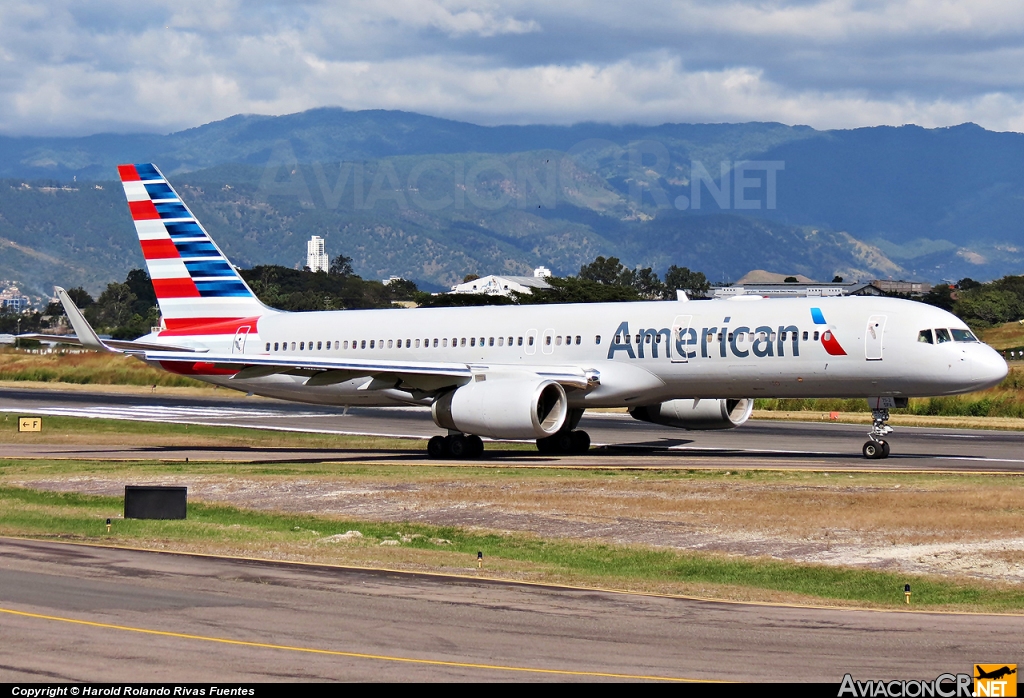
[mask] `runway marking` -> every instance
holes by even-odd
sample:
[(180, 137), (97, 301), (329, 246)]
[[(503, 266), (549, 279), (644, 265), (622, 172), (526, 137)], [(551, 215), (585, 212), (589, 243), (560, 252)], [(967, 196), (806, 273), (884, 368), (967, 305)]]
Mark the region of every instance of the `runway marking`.
[(414, 658), (313, 648), (238, 640), (111, 624), (0, 608), (0, 613), (24, 617), (120, 631), (246, 647), (281, 650), (304, 653), (443, 667), (569, 676), (584, 676), (588, 677), (692, 683), (728, 683), (720, 680), (687, 678), (666, 676), (552, 669), (506, 665), (499, 665)]

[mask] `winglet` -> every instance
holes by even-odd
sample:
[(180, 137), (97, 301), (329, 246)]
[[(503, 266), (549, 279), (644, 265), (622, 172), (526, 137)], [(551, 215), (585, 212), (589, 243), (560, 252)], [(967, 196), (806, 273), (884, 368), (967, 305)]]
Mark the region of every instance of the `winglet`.
[(54, 288), (61, 302), (78, 339), (83, 347), (100, 351), (120, 353), (104, 344), (65, 290), (59, 286)]

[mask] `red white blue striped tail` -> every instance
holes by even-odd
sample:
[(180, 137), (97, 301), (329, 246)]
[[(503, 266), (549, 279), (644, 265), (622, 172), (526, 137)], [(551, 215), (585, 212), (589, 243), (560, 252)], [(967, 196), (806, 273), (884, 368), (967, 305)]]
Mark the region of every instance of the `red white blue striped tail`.
[(164, 322), (168, 330), (186, 330), (197, 326), (224, 324), (238, 319), (259, 317), (274, 311), (261, 303), (156, 167), (151, 164), (128, 164), (117, 166)]

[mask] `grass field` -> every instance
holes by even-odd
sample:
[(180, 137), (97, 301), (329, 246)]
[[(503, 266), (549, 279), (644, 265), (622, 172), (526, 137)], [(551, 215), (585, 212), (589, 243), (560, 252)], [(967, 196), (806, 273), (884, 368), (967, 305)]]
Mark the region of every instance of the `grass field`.
[[(247, 511), (232, 507), (192, 503), (186, 521), (144, 521), (119, 519), (122, 499), (6, 487), (0, 488), (0, 534), (150, 547), (332, 562), (332, 549), (345, 548), (347, 552), (364, 551), (361, 562), (409, 567), (411, 562), (427, 563), (433, 570), (486, 575), (517, 579), (652, 591), (692, 593), (730, 598), (753, 598), (880, 607), (901, 607), (903, 584), (911, 582), (917, 605), (931, 609), (967, 609), (993, 611), (1024, 611), (1024, 589), (965, 583), (877, 571), (793, 564), (777, 560), (688, 553), (645, 547), (544, 539), (525, 534), (502, 534), (410, 523), (386, 523)], [(484, 553), (485, 570), (474, 569), (478, 551)], [(115, 519), (111, 534), (105, 534), (105, 518)]]
[(51, 353), (32, 353), (6, 348), (0, 351), (0, 380), (97, 385), (123, 385), (202, 388), (212, 391), (213, 386), (183, 376), (152, 368), (136, 359), (122, 355), (93, 352), (74, 353), (59, 351)]

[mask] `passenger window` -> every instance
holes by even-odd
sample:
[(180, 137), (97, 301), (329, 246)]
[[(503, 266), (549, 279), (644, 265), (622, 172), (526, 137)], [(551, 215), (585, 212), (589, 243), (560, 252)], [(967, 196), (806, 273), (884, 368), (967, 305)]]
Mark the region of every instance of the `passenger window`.
[(615, 344), (621, 343), (621, 336), (617, 334), (617, 335), (614, 336), (614, 340), (613, 340)]
[(555, 344), (560, 346), (562, 343), (562, 336), (557, 336), (555, 339)]
[(300, 350), (304, 350), (305, 346), (305, 342), (300, 342), (299, 348)]
[(334, 342), (334, 349), (337, 350), (340, 348), (340, 341), (336, 340)]
[(322, 348), (322, 341), (318, 341), (317, 344), (317, 350), (321, 350)]
[(388, 348), (392, 348), (392, 341), (394, 340), (388, 340)]
[(934, 343), (932, 331), (929, 329), (919, 331), (918, 342), (932, 344)]
[(978, 342), (977, 338), (968, 330), (960, 329), (951, 329), (951, 331), (954, 341), (961, 342)]
[(420, 348), (420, 339), (416, 339), (415, 342), (415, 348)]
[(476, 342), (476, 338), (474, 337), (472, 338), (470, 338), (470, 345), (471, 347), (475, 346)]
[(600, 345), (601, 341), (601, 337), (602, 336), (598, 335), (596, 336), (595, 337), (595, 344)]
[(492, 337), (490, 337), (488, 342), (488, 346), (494, 346), (495, 342), (494, 338)]
[[(433, 347), (436, 348), (438, 347), (438, 340), (439, 339), (435, 338), (433, 340)], [(445, 343), (446, 344), (447, 344), (446, 340)]]
[(461, 338), (460, 346), (463, 347), (467, 346), (466, 345), (466, 338)]
[(504, 337), (499, 337), (498, 340), (498, 345), (499, 347), (504, 346)]
[(582, 339), (582, 337), (580, 336), (576, 336), (576, 345), (581, 345)]
[(370, 345), (368, 346), (372, 349), (375, 348), (375, 340), (370, 340)]
[(952, 341), (950, 336), (948, 330), (943, 328), (935, 329), (936, 343), (943, 343)]
[(346, 351), (349, 347), (349, 341), (347, 340), (345, 340), (343, 346)]
[(366, 347), (366, 340), (361, 340), (361, 344), (360, 348), (365, 349)]
[(271, 345), (268, 341), (266, 344), (266, 351), (270, 352)]
[(550, 346), (552, 342), (552, 336), (550, 335), (545, 335), (544, 340), (545, 338), (545, 344), (546, 346)]
[(528, 344), (529, 346), (533, 346), (535, 338), (535, 337), (531, 335), (528, 339)]
[(652, 335), (650, 334), (645, 334), (645, 337), (644, 342), (648, 344), (652, 344)]
[(279, 343), (275, 342), (274, 345), (274, 351), (278, 351), (279, 349)]
[(507, 338), (507, 342), (508, 346), (512, 346), (513, 344), (513, 336), (512, 338), (511, 336)]
[(522, 346), (523, 344), (523, 337), (519, 336), (517, 342), (517, 346)]
[(802, 337), (804, 341), (808, 340), (808, 332), (806, 331), (804, 331)]
[(819, 332), (817, 331), (816, 330), (813, 334), (813, 338), (816, 342), (819, 338)]

